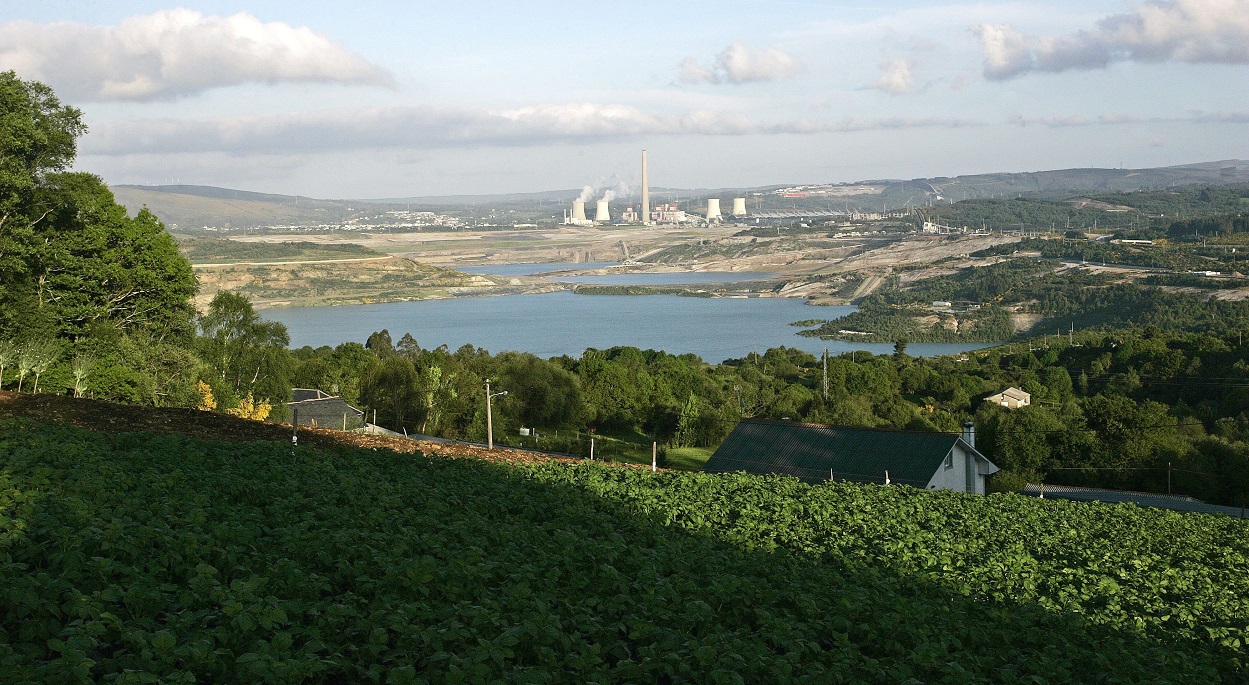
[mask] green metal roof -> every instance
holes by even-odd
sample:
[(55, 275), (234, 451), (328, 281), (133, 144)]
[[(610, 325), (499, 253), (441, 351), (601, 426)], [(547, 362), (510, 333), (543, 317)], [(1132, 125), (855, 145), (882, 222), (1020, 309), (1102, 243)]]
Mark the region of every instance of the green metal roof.
[(728, 472), (743, 471), (762, 474), (787, 474), (809, 481), (829, 480), (831, 468), (835, 479), (883, 483), (887, 469), (891, 482), (925, 487), (961, 436), (953, 434), (853, 428), (825, 425), (750, 419), (741, 421), (705, 465), (704, 470), (710, 472)]

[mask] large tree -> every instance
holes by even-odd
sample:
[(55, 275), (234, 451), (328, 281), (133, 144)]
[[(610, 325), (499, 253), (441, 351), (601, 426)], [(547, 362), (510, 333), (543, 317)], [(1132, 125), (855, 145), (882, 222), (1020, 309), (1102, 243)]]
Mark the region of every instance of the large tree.
[(98, 176), (64, 172), (75, 158), (77, 138), (86, 132), (78, 109), (61, 104), (47, 85), (19, 79), (12, 71), (0, 73), (0, 329), (26, 336), (79, 338), (95, 326), (104, 325), (125, 331), (143, 330), (159, 337), (190, 336), (193, 312), (188, 301), (197, 289), (190, 266), (156, 217), (145, 210), (131, 218)]

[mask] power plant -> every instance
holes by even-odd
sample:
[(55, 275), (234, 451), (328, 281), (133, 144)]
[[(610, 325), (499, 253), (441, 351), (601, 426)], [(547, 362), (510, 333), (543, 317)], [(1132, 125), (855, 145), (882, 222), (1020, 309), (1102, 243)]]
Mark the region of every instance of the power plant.
[[(688, 215), (673, 203), (664, 203), (652, 211), (650, 199), (648, 153), (642, 149), (641, 162), (641, 203), (637, 210), (631, 205), (618, 219), (625, 223), (646, 225), (679, 223), (698, 219), (697, 215)], [(586, 186), (579, 199), (572, 203), (571, 213), (565, 210), (564, 225), (587, 226), (612, 222), (609, 202), (628, 190), (622, 184), (619, 190), (615, 189), (608, 190), (596, 204), (594, 221), (588, 220), (585, 210), (586, 201), (590, 199), (595, 186)], [(705, 219), (707, 223), (724, 221), (719, 198), (708, 198)], [(744, 197), (732, 198), (732, 217), (736, 219), (744, 218), (749, 215)]]
[(642, 164), (641, 171), (642, 175), (641, 182), (641, 211), (642, 223), (646, 225), (651, 223), (651, 219), (649, 195), (648, 160), (647, 152), (644, 148), (642, 151)]
[(706, 220), (709, 224), (713, 221), (721, 221), (722, 217), (720, 209), (720, 200), (716, 198), (708, 198), (707, 203)]

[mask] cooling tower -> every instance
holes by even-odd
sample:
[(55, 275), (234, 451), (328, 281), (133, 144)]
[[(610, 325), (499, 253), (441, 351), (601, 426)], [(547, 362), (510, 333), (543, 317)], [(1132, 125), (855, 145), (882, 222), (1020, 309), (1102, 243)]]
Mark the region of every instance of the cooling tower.
[(573, 204), (573, 210), (572, 219), (574, 222), (579, 221), (586, 221), (585, 210), (585, 203), (581, 201), (575, 201)]
[(595, 222), (610, 222), (609, 205), (609, 200), (600, 200), (597, 202)]
[(734, 198), (733, 201), (732, 215), (735, 217), (741, 217), (746, 216), (747, 212), (746, 207), (745, 198)]
[(649, 190), (647, 150), (642, 150), (642, 178), (641, 182), (642, 186), (641, 209), (641, 220), (644, 225), (651, 223)]
[(720, 209), (720, 200), (715, 198), (707, 200), (707, 208), (706, 219), (708, 222), (722, 220), (722, 215)]

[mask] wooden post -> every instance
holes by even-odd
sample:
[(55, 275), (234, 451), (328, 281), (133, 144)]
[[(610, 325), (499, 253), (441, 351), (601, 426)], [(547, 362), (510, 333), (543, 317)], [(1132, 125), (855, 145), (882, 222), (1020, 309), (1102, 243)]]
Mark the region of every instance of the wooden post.
[(1168, 461), (1168, 495), (1172, 495), (1172, 462)]
[(652, 442), (652, 472), (657, 471), (657, 442)]
[(348, 413), (344, 412), (343, 417), (343, 429), (342, 429), (345, 433), (347, 430), (347, 414)]

